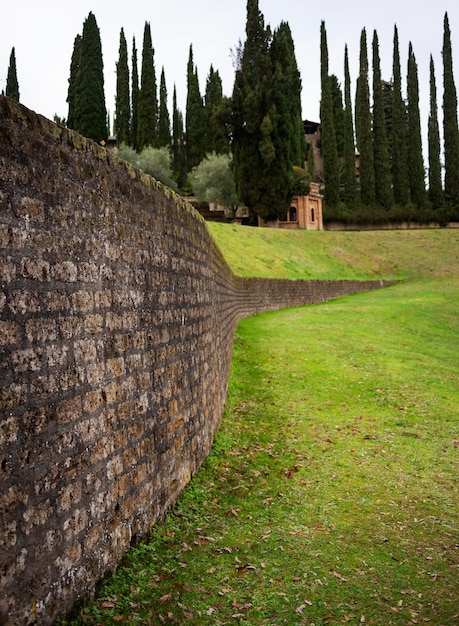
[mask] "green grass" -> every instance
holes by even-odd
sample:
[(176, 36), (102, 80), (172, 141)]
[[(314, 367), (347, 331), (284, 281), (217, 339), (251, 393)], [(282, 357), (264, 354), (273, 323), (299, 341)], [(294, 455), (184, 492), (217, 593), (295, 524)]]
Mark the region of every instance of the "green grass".
[[(94, 601), (87, 603), (73, 624), (299, 624), (446, 625), (459, 624), (459, 305), (459, 274), (457, 236), (453, 231), (370, 234), (370, 252), (365, 252), (363, 233), (314, 233), (311, 239), (320, 251), (315, 259), (324, 272), (332, 248), (346, 249), (351, 259), (362, 258), (362, 267), (342, 265), (343, 278), (354, 272), (369, 276), (375, 246), (380, 250), (379, 267), (411, 280), (386, 289), (347, 297), (324, 304), (269, 313), (246, 319), (238, 325), (226, 412), (212, 452), (164, 523), (153, 528), (150, 543), (134, 548)], [(413, 242), (412, 250), (401, 250), (399, 240)], [(254, 239), (249, 250), (259, 250)]]
[(209, 223), (209, 228), (234, 272), (239, 275), (286, 278), (377, 278), (381, 277), (416, 278), (457, 276), (457, 268), (459, 264), (459, 229), (452, 230), (372, 231), (365, 232), (293, 231), (213, 223)]

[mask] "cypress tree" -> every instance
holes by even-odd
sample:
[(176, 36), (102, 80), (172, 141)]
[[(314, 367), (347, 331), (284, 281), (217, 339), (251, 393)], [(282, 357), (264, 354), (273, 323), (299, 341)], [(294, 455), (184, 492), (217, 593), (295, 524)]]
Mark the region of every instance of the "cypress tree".
[(408, 129), (408, 172), (411, 202), (421, 208), (425, 206), (425, 174), (423, 161), (419, 104), (419, 90), (417, 65), (411, 43), (410, 41), (409, 47), (408, 62), (407, 85), (408, 104), (407, 107)]
[(267, 112), (267, 97), (271, 76), (271, 61), (269, 57), (269, 46), (271, 38), (270, 28), (265, 28), (263, 14), (259, 11), (258, 0), (247, 0), (246, 38), (238, 62), (232, 96), (232, 136), (233, 170), (238, 197), (249, 209), (252, 214), (256, 213), (267, 218), (276, 216), (276, 209), (265, 202), (264, 193), (267, 185), (266, 172), (274, 157), (271, 137), (272, 123)]
[(20, 97), (16, 66), (15, 48), (13, 47), (11, 51), (8, 70), (7, 76), (6, 87), (6, 96), (10, 97), (18, 102)]
[[(386, 81), (382, 80), (382, 87), (384, 106), (384, 113), (389, 157), (389, 161), (391, 164), (392, 146), (392, 134), (393, 116), (392, 112), (393, 100), (393, 85), (392, 81)], [(390, 167), (391, 175), (391, 182), (392, 180), (392, 166)]]
[(284, 217), (289, 210), (293, 193), (293, 165), (304, 167), (304, 151), (302, 155), (298, 133), (301, 107), (299, 103), (298, 82), (295, 70), (297, 68), (294, 56), (294, 49), (289, 26), (284, 21), (275, 31), (268, 51), (271, 63), (271, 82), (266, 94), (266, 114), (260, 128), (264, 136), (260, 145), (261, 156), (266, 163), (262, 196), (265, 217)]
[(434, 209), (441, 207), (444, 199), (443, 194), (441, 174), (440, 149), (440, 139), (438, 118), (437, 93), (434, 63), (432, 55), (430, 57), (430, 109), (428, 123), (428, 149), (429, 171), (429, 186), (428, 197)]
[[(285, 215), (289, 207), (293, 191), (293, 158), (298, 158), (298, 136), (299, 132), (297, 94), (294, 90), (297, 84), (294, 74), (295, 67), (290, 30), (287, 24), (281, 24), (272, 38), (270, 28), (265, 26), (263, 16), (259, 9), (257, 0), (247, 0), (246, 40), (242, 50), (236, 59), (237, 65), (232, 101), (233, 169), (238, 195), (250, 210), (267, 220), (272, 220)], [(294, 118), (291, 111), (296, 111)]]
[(131, 112), (129, 77), (128, 56), (127, 44), (123, 28), (121, 28), (120, 35), (119, 52), (119, 56), (117, 64), (117, 77), (116, 92), (115, 111), (114, 130), (119, 144), (130, 145), (130, 134)]
[(378, 36), (374, 30), (373, 41), (373, 136), (375, 179), (375, 185), (376, 203), (386, 210), (391, 208), (393, 204), (393, 197), (391, 181), (391, 174), (385, 118), (384, 98), (383, 94), (380, 64)]
[(443, 100), (444, 154), (445, 162), (445, 175), (444, 188), (446, 200), (454, 206), (459, 206), (459, 136), (457, 112), (457, 95), (454, 80), (451, 41), (451, 37), (448, 16), (445, 12), (444, 21), (443, 54), (444, 85)]
[(308, 176), (309, 181), (316, 181), (315, 169), (314, 146), (312, 142), (307, 144), (307, 161), (306, 168)]
[(325, 186), (324, 201), (328, 207), (336, 207), (339, 203), (340, 196), (339, 181), (338, 156), (336, 142), (336, 137), (334, 123), (333, 104), (330, 78), (328, 72), (328, 52), (326, 30), (324, 21), (322, 21), (320, 30), (321, 36), (320, 44), (321, 56), (321, 100), (320, 104), (321, 130), (321, 150), (323, 162), (323, 169)]
[(147, 147), (157, 147), (158, 143), (158, 111), (157, 88), (156, 75), (154, 61), (154, 51), (152, 43), (150, 23), (145, 22), (143, 42), (141, 76), (137, 110), (138, 115), (137, 126), (137, 151), (140, 152)]
[(79, 68), (77, 74), (75, 100), (75, 125), (74, 129), (83, 135), (98, 142), (107, 139), (107, 113), (105, 104), (102, 50), (99, 29), (94, 15), (91, 11), (84, 23), (81, 41)]
[(221, 119), (223, 103), (222, 82), (218, 71), (214, 71), (212, 64), (206, 81), (205, 102), (205, 112), (207, 123), (206, 143), (205, 150), (207, 154), (214, 152), (217, 154), (227, 154), (229, 151), (229, 142), (226, 131)]
[(391, 156), (392, 178), (394, 200), (396, 204), (402, 206), (407, 204), (409, 190), (407, 156), (407, 132), (406, 107), (402, 97), (401, 75), (400, 62), (398, 32), (396, 25), (394, 31), (393, 54), (393, 88), (392, 119), (392, 152)]
[(133, 37), (132, 54), (132, 66), (131, 89), (131, 144), (134, 149), (137, 150), (138, 114), (139, 86), (138, 64), (136, 44), (135, 41), (135, 37)]
[(183, 190), (186, 180), (186, 157), (184, 145), (185, 140), (184, 133), (183, 116), (177, 105), (176, 88), (174, 84), (173, 97), (173, 114), (172, 123), (173, 127), (172, 136), (172, 166), (174, 177), (177, 182), (179, 188)]
[(357, 194), (356, 183), (355, 160), (355, 145), (352, 106), (350, 82), (349, 62), (348, 57), (348, 48), (346, 44), (345, 49), (344, 69), (345, 75), (345, 91), (344, 96), (345, 100), (344, 119), (344, 146), (343, 150), (344, 160), (344, 197), (346, 205), (350, 208), (354, 208), (356, 205)]
[(167, 92), (165, 74), (163, 66), (161, 73), (160, 82), (159, 118), (158, 121), (158, 147), (170, 147), (171, 139), (170, 118), (167, 103)]
[(340, 84), (336, 75), (329, 76), (333, 107), (333, 114), (335, 134), (338, 158), (342, 158), (344, 155), (344, 119), (343, 96)]
[(375, 183), (374, 155), (372, 137), (372, 120), (369, 99), (368, 61), (366, 32), (364, 28), (361, 33), (360, 46), (360, 55), (359, 76), (357, 81), (356, 100), (356, 131), (357, 145), (360, 155), (360, 192), (361, 202), (363, 206), (369, 207), (374, 205), (376, 200)]
[(78, 90), (78, 82), (81, 54), (81, 35), (78, 34), (75, 38), (70, 68), (70, 72), (67, 99), (68, 107), (67, 126), (72, 129), (76, 129), (76, 105)]
[(185, 126), (186, 144), (187, 166), (188, 171), (199, 164), (206, 154), (206, 115), (202, 96), (200, 91), (198, 73), (194, 65), (192, 46), (190, 45), (187, 69), (187, 90), (186, 113)]
[(302, 85), (295, 54), (294, 43), (288, 22), (282, 22), (274, 32), (270, 48), (270, 54), (272, 59), (273, 85), (278, 93), (278, 98), (282, 98), (282, 110), (278, 110), (280, 125), (285, 127), (279, 129), (279, 134), (285, 134), (285, 142), (286, 148), (289, 152), (289, 161), (294, 165), (304, 167), (306, 151), (306, 143), (302, 117), (301, 98)]

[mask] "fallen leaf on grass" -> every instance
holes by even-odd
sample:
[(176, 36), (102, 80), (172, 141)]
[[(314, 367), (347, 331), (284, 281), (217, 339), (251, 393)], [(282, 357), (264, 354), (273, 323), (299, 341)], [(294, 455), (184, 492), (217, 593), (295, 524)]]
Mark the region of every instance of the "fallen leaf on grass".
[(105, 601), (100, 604), (99, 605), (99, 609), (108, 609), (113, 608), (115, 607), (115, 603), (111, 601)]
[(340, 580), (340, 581), (345, 582), (346, 582), (346, 579), (338, 572), (334, 571), (333, 573), (332, 571), (332, 575)]
[(166, 594), (159, 598), (159, 602), (165, 602), (170, 600), (172, 596), (170, 592), (169, 594)]
[(312, 606), (312, 603), (309, 601), (305, 601), (305, 603), (297, 607), (296, 606), (295, 613), (300, 614), (302, 614), (305, 608), (309, 606)]
[(235, 599), (234, 599), (232, 603), (232, 606), (240, 611), (247, 610), (253, 608), (253, 607), (252, 603), (246, 603), (243, 605), (238, 604)]

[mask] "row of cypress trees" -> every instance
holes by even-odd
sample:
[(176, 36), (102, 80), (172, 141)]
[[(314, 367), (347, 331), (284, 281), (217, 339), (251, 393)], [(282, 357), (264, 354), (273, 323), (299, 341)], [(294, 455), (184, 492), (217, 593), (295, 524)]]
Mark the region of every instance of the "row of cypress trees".
[[(139, 77), (136, 43), (133, 38), (130, 73), (126, 38), (121, 28), (114, 127), (118, 140), (140, 152), (146, 148), (168, 147), (171, 151), (174, 174), (180, 188), (185, 186), (188, 173), (210, 153), (231, 154), (233, 175), (239, 198), (251, 211), (269, 220), (286, 215), (294, 189), (294, 169), (305, 165), (306, 148), (300, 104), (301, 82), (289, 25), (285, 22), (272, 32), (259, 9), (258, 0), (247, 0), (246, 43), (240, 43), (234, 55), (236, 73), (231, 99), (223, 96), (220, 75), (211, 67), (207, 78), (205, 95), (201, 96), (198, 75), (191, 45), (187, 68), (186, 121), (177, 106), (176, 90), (174, 85), (172, 121), (169, 116), (165, 75), (162, 69), (158, 94), (150, 25), (145, 24)], [(427, 207), (459, 207), (459, 136), (457, 128), (457, 103), (452, 68), (451, 43), (448, 19), (445, 13), (443, 52), (444, 76), (444, 151), (445, 183), (443, 188), (435, 77), (432, 56), (430, 71), (431, 107), (429, 119), (429, 180), (426, 188), (421, 136), (417, 64), (411, 44), (408, 52), (406, 101), (403, 97), (397, 26), (394, 30), (393, 75), (390, 82), (381, 79), (378, 36), (374, 30), (372, 45), (372, 104), (370, 100), (369, 68), (366, 31), (361, 32), (359, 73), (356, 87), (355, 116), (352, 111), (351, 86), (347, 45), (344, 57), (344, 105), (338, 78), (329, 74), (325, 23), (321, 23), (321, 151), (327, 215), (387, 214), (398, 207), (415, 207), (418, 212)], [(107, 137), (108, 130), (103, 90), (103, 72), (100, 38), (94, 15), (90, 13), (83, 27), (83, 34), (75, 38), (68, 92), (69, 114), (67, 125), (98, 141)], [(356, 180), (356, 148), (359, 156), (359, 176)]]
[[(170, 147), (174, 174), (180, 188), (186, 186), (187, 174), (210, 153), (232, 154), (233, 173), (239, 198), (251, 211), (269, 219), (285, 214), (289, 207), (294, 185), (293, 166), (304, 166), (306, 149), (300, 103), (301, 81), (295, 57), (293, 41), (288, 23), (283, 23), (272, 33), (258, 7), (258, 0), (247, 0), (246, 42), (235, 51), (236, 76), (232, 98), (223, 97), (220, 74), (211, 66), (207, 79), (205, 94), (201, 96), (198, 76), (191, 45), (187, 68), (187, 95), (185, 121), (177, 105), (176, 89), (174, 85), (172, 121), (168, 111), (165, 73), (162, 67), (158, 96), (153, 44), (149, 22), (145, 24), (141, 60), (140, 77), (135, 38), (133, 40), (130, 73), (127, 43), (123, 28), (120, 34), (114, 128), (118, 143), (128, 145), (140, 153), (147, 148)], [(103, 69), (99, 30), (94, 16), (91, 12), (83, 25), (83, 33), (75, 38), (68, 92), (68, 126), (97, 141), (105, 140), (108, 134), (107, 119), (103, 94)]]
[(172, 136), (167, 108), (167, 93), (164, 72), (162, 68), (158, 107), (154, 56), (149, 23), (145, 25), (142, 58), (142, 70), (139, 89), (136, 74), (136, 55), (134, 42), (132, 56), (132, 79), (130, 96), (127, 46), (123, 30), (120, 36), (119, 60), (117, 66), (117, 89), (115, 127), (118, 141), (132, 146), (139, 152), (148, 147), (171, 146), (173, 167), (179, 186), (184, 186), (187, 174), (209, 154), (232, 154), (233, 173), (239, 198), (252, 212), (269, 219), (284, 215), (290, 206), (293, 184), (293, 166), (303, 166), (306, 149), (300, 103), (301, 81), (295, 57), (293, 41), (288, 23), (282, 23), (273, 33), (264, 24), (264, 18), (259, 9), (257, 0), (249, 0), (247, 6), (246, 43), (235, 52), (236, 75), (232, 98), (223, 98), (221, 78), (211, 65), (207, 79), (205, 95), (201, 96), (197, 69), (194, 64), (191, 45), (187, 69), (187, 92), (185, 125), (181, 112), (177, 109), (175, 85), (173, 97)]
[[(207, 80), (205, 97), (201, 97), (198, 73), (193, 60), (193, 51), (190, 45), (187, 69), (187, 89), (186, 118), (184, 123), (182, 112), (178, 109), (176, 89), (174, 84), (172, 122), (170, 118), (167, 101), (168, 97), (164, 67), (160, 74), (159, 96), (150, 25), (147, 21), (144, 28), (142, 50), (139, 64), (135, 36), (132, 43), (131, 68), (130, 73), (128, 47), (123, 27), (120, 32), (119, 53), (116, 69), (117, 77), (114, 128), (118, 143), (134, 148), (139, 153), (148, 148), (171, 147), (172, 164), (180, 188), (185, 184), (187, 173), (204, 158), (207, 153), (216, 152), (220, 154), (229, 153), (229, 140), (224, 125), (220, 120), (225, 103), (222, 92), (222, 83), (218, 72), (211, 66)], [(100, 35), (94, 14), (90, 13), (83, 26), (83, 33), (75, 38), (70, 73), (67, 102), (69, 107), (67, 125), (88, 137), (97, 141), (106, 140), (109, 133), (109, 124), (105, 110), (103, 68)]]
[[(325, 24), (321, 23), (321, 146), (326, 208), (330, 215), (340, 216), (365, 214), (374, 220), (379, 208), (380, 216), (404, 207), (404, 216), (420, 214), (425, 208), (444, 210), (452, 219), (459, 211), (459, 138), (457, 118), (457, 101), (453, 75), (450, 32), (448, 18), (445, 13), (444, 22), (443, 57), (444, 82), (443, 105), (444, 164), (445, 174), (443, 188), (440, 139), (434, 61), (430, 56), (430, 109), (428, 125), (428, 157), (429, 171), (427, 189), (422, 149), (419, 97), (418, 70), (411, 42), (408, 49), (406, 101), (402, 95), (402, 80), (397, 26), (394, 27), (392, 82), (383, 81), (381, 76), (378, 35), (374, 30), (372, 44), (372, 107), (370, 101), (370, 82), (366, 30), (361, 30), (359, 74), (357, 79), (354, 116), (352, 110), (348, 52), (346, 45), (344, 55), (344, 108), (340, 91), (332, 88), (337, 78), (328, 74), (328, 51)], [(359, 180), (357, 185), (355, 174), (356, 148), (359, 162)]]

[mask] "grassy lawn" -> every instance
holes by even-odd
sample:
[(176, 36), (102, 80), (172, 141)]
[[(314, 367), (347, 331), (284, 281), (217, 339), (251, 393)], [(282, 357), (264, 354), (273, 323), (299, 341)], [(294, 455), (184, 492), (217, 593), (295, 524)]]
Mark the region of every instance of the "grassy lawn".
[[(367, 253), (364, 249), (363, 233), (313, 233), (310, 239), (319, 251), (315, 262), (319, 276), (336, 277), (394, 275), (411, 279), (388, 289), (348, 297), (323, 304), (268, 313), (242, 321), (238, 327), (226, 412), (212, 452), (165, 521), (153, 528), (151, 542), (131, 551), (116, 575), (108, 581), (95, 601), (87, 604), (73, 624), (342, 624), (405, 625), (430, 623), (436, 626), (459, 624), (459, 285), (458, 236), (449, 230), (412, 233), (370, 233)], [(267, 262), (280, 267), (284, 261), (271, 255)], [(270, 270), (260, 261), (259, 276)], [(252, 239), (251, 250), (259, 253), (259, 244)], [(304, 238), (293, 253), (301, 256)], [(327, 276), (327, 263), (333, 266), (333, 276)]]
[(239, 275), (284, 278), (326, 279), (352, 278), (407, 277), (421, 279), (432, 277), (444, 278), (457, 277), (459, 270), (459, 230), (438, 230), (337, 232), (293, 231), (213, 223), (208, 223), (209, 228), (234, 272)]

